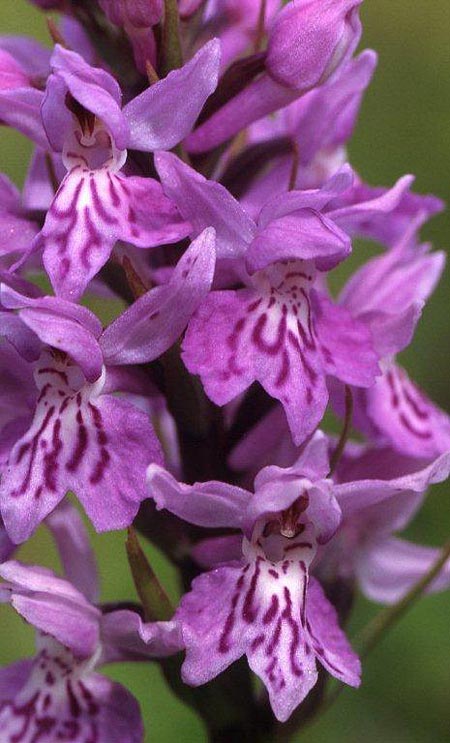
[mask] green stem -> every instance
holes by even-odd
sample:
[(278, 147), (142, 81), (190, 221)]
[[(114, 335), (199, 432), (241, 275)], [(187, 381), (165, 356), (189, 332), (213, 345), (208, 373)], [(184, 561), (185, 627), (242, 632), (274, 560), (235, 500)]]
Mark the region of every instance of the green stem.
[(161, 71), (163, 76), (167, 75), (170, 71), (181, 67), (183, 63), (182, 49), (181, 47), (179, 25), (179, 16), (177, 0), (164, 0), (164, 19), (162, 31), (162, 48)]
[(144, 609), (145, 617), (146, 621), (162, 621), (171, 619), (173, 615), (174, 610), (164, 590), (159, 582), (157, 577), (150, 565), (140, 545), (133, 527), (129, 527), (126, 548), (129, 563), (136, 589)]
[(296, 141), (292, 141), (291, 145), (292, 147), (292, 162), (289, 181), (288, 188), (289, 192), (290, 191), (294, 190), (296, 185), (299, 167), (300, 161), (300, 153), (298, 145)]
[(260, 52), (263, 44), (264, 39), (266, 16), (267, 4), (267, 0), (260, 0), (260, 7), (257, 24), (256, 31), (254, 46), (254, 53)]
[(343, 428), (336, 448), (331, 458), (329, 476), (332, 476), (341, 458), (351, 430), (353, 413), (353, 397), (351, 389), (347, 384), (345, 387), (345, 415)]

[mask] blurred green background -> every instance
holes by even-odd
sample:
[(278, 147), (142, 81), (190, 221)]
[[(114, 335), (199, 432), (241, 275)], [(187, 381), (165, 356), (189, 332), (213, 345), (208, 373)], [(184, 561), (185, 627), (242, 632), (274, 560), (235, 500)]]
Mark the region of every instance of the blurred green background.
[[(379, 68), (365, 100), (356, 134), (350, 148), (350, 162), (373, 185), (392, 184), (402, 173), (416, 173), (416, 190), (448, 198), (450, 161), (450, 0), (365, 0), (362, 11), (364, 26), (363, 46), (376, 48), (380, 56)], [(345, 691), (334, 707), (302, 736), (310, 743), (374, 743), (381, 740), (391, 743), (447, 743), (450, 739), (450, 593), (424, 598), (374, 652), (365, 665), (362, 689)], [(156, 667), (127, 664), (107, 672), (127, 685), (141, 703), (147, 731), (146, 741), (189, 743), (207, 740), (201, 721), (169, 693)], [(450, 279), (449, 271), (426, 309), (412, 347), (404, 354), (404, 362), (414, 377), (443, 408), (450, 409), (449, 309)], [(124, 533), (92, 537), (99, 557), (104, 600), (135, 599), (124, 554)], [(435, 487), (420, 515), (407, 532), (411, 539), (440, 546), (450, 535), (450, 486)], [(44, 16), (23, 0), (0, 0), (0, 32), (29, 34), (49, 43)], [(1, 607), (0, 660), (2, 665), (33, 652), (32, 630), (17, 618), (9, 608)], [(0, 169), (21, 185), (31, 148), (20, 136), (3, 128), (0, 132)], [(21, 560), (52, 565), (58, 564), (54, 548), (46, 534), (39, 532), (20, 552)], [(450, 244), (450, 212), (445, 213), (425, 228), (424, 236), (445, 249)], [(153, 562), (175, 600), (176, 586), (173, 571), (152, 551)], [(376, 607), (360, 599), (352, 623), (353, 632), (376, 611)]]

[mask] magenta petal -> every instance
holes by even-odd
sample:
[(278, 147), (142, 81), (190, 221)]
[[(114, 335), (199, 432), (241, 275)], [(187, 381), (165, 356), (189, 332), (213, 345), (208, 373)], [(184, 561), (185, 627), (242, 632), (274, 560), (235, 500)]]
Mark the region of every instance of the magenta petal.
[[(295, 444), (301, 444), (318, 424), (324, 412), (328, 398), (320, 353), (315, 340), (310, 302), (307, 293), (312, 277), (310, 268), (292, 263), (276, 265), (272, 276), (255, 278), (255, 290), (212, 292), (199, 308), (190, 323), (183, 345), (183, 359), (191, 373), (199, 374), (208, 395), (216, 404), (223, 405), (231, 400), (257, 380), (271, 396), (283, 403)], [(279, 302), (270, 292), (270, 287), (286, 287), (287, 294), (291, 285), (297, 286), (299, 307), (291, 308), (290, 298), (279, 293)], [(211, 335), (211, 321), (216, 329), (216, 334)], [(261, 282), (262, 291), (257, 282)]]
[(218, 566), (222, 563), (232, 562), (240, 559), (242, 555), (242, 535), (229, 535), (231, 536), (215, 537), (201, 540), (191, 549), (191, 554), (196, 563), (203, 568), (209, 568)]
[(13, 313), (0, 311), (0, 334), (5, 339), (15, 348), (22, 358), (30, 362), (38, 360), (42, 348), (42, 344), (35, 333), (23, 323), (22, 319)]
[(66, 173), (60, 156), (55, 153), (46, 152), (40, 148), (35, 148), (29, 165), (24, 184), (23, 191), (23, 205), (26, 210), (31, 212), (36, 211), (46, 212), (51, 204), (55, 195), (54, 191), (54, 187), (51, 181), (47, 162), (49, 157), (52, 163), (58, 185), (62, 181)]
[(1, 587), (0, 600), (10, 602), (17, 612), (35, 627), (43, 632), (49, 634), (74, 653), (77, 657), (84, 658), (91, 656), (96, 649), (99, 639), (99, 628), (100, 612), (86, 601), (83, 595), (68, 582), (56, 576), (52, 571), (41, 568), (23, 565), (15, 560), (0, 565), (0, 576), (6, 581)]
[[(138, 703), (132, 694), (121, 685), (99, 674), (93, 673), (82, 679), (83, 686), (96, 706), (97, 711), (93, 722), (89, 707), (84, 711), (82, 722), (87, 736), (91, 733), (93, 723), (100, 743), (143, 743), (144, 737), (144, 731)], [(80, 694), (82, 701), (84, 695)]]
[[(200, 376), (206, 392), (215, 404), (222, 405), (229, 402), (246, 389), (256, 378), (250, 362), (254, 357), (252, 348), (245, 344), (237, 359), (235, 349), (239, 340), (239, 335), (233, 332), (233, 324), (243, 324), (247, 306), (257, 298), (250, 290), (211, 292), (200, 306), (190, 322), (182, 346), (182, 358), (190, 372)], [(211, 322), (214, 322), (215, 334), (211, 333)]]
[(49, 209), (41, 235), (44, 242), (44, 264), (57, 294), (73, 301), (79, 298), (89, 282), (106, 262), (116, 241), (122, 239), (142, 247), (150, 247), (158, 244), (176, 241), (187, 234), (190, 227), (181, 221), (175, 208), (163, 194), (160, 186), (155, 180), (136, 177), (128, 178), (105, 167), (95, 171), (85, 168), (75, 167), (66, 175)]
[(174, 621), (144, 623), (136, 612), (128, 610), (119, 610), (105, 613), (102, 618), (102, 641), (103, 645), (102, 662), (107, 663), (120, 661), (145, 660), (170, 656), (183, 648), (182, 640), (179, 625)]
[(8, 52), (19, 65), (25, 73), (31, 77), (40, 77), (45, 78), (49, 74), (50, 68), (50, 64), (51, 50), (41, 44), (34, 39), (30, 37), (10, 35), (0, 36), (0, 49)]
[(376, 376), (380, 374), (378, 363), (378, 357), (373, 348), (372, 336), (365, 324), (355, 318), (343, 307), (335, 304), (325, 296), (312, 292), (311, 296), (315, 314), (315, 325), (319, 343), (323, 356), (323, 362), (327, 373), (340, 379), (347, 384), (364, 387), (368, 387), (374, 384)]
[(289, 260), (314, 260), (318, 269), (323, 271), (332, 269), (349, 255), (351, 248), (350, 238), (327, 218), (313, 209), (302, 209), (294, 213), (275, 219), (257, 233), (246, 254), (246, 266), (250, 273), (263, 269), (272, 263)]
[(401, 496), (410, 491), (418, 493), (424, 492), (430, 485), (444, 481), (450, 476), (450, 453), (448, 452), (439, 457), (427, 467), (409, 474), (389, 480), (373, 479), (360, 480), (335, 485), (334, 492), (345, 516), (347, 517), (361, 510), (396, 496)]
[[(122, 204), (112, 199), (112, 204), (116, 210), (122, 211), (121, 219), (118, 217), (118, 239), (128, 242), (139, 247), (148, 248), (163, 244), (176, 242), (189, 234), (191, 227), (189, 223), (182, 220), (179, 213), (174, 204), (164, 194), (159, 182), (151, 178), (146, 178), (131, 176), (125, 179), (118, 176), (110, 188), (110, 196), (112, 196), (111, 188), (115, 185), (122, 197)], [(104, 202), (104, 207), (111, 206), (104, 193), (100, 195)]]
[(450, 450), (450, 418), (447, 413), (437, 407), (414, 382), (410, 380), (404, 369), (393, 364), (377, 382), (375, 386), (366, 391), (365, 412), (376, 432), (377, 439), (387, 441), (398, 451), (405, 455), (420, 458), (431, 459)]
[[(356, 565), (357, 576), (362, 590), (369, 599), (384, 604), (392, 604), (400, 601), (409, 590), (428, 572), (439, 557), (441, 550), (435, 548), (416, 545), (397, 538), (387, 536), (369, 541), (359, 553)], [(450, 562), (449, 560), (428, 588), (427, 592), (437, 592), (448, 589), (450, 585)]]
[(13, 554), (17, 547), (9, 538), (5, 528), (1, 519), (0, 520), (0, 563), (7, 561)]
[(42, 124), (40, 110), (44, 95), (42, 91), (29, 87), (31, 88), (22, 88), (0, 91), (0, 119), (7, 125), (16, 129), (34, 142), (39, 146), (43, 148), (48, 148), (48, 142), (46, 134)]
[(278, 14), (271, 29), (268, 44), (267, 67), (274, 78), (284, 85), (306, 90), (316, 86), (328, 79), (335, 70), (351, 56), (359, 41), (361, 34), (361, 25), (358, 14), (358, 7), (363, 0), (323, 0), (319, 3), (314, 0), (290, 3)]
[(192, 128), (206, 100), (216, 87), (219, 69), (220, 55), (220, 43), (214, 39), (201, 48), (194, 57), (178, 70), (174, 70), (131, 101), (123, 108), (123, 114), (130, 127), (129, 147), (145, 151), (150, 151), (171, 149), (187, 135)]
[(278, 83), (267, 74), (263, 75), (248, 85), (196, 129), (185, 139), (185, 145), (189, 152), (196, 153), (205, 152), (225, 142), (252, 123), (272, 112), (287, 105), (297, 98), (301, 94), (296, 90), (290, 89)]
[[(142, 500), (146, 497), (145, 472), (149, 462), (162, 462), (161, 448), (147, 415), (126, 401), (109, 395), (102, 395), (103, 377), (94, 385), (80, 385), (80, 372), (71, 366), (45, 366), (46, 358), (38, 371), (38, 376), (41, 392), (33, 421), (28, 431), (17, 441), (10, 454), (4, 470), (0, 489), (2, 497), (2, 515), (10, 537), (18, 543), (27, 539), (37, 526), (55, 507), (69, 490), (75, 491), (97, 530), (124, 528), (131, 523)], [(134, 468), (128, 467), (131, 460)]]
[(213, 229), (207, 229), (194, 241), (178, 263), (168, 283), (151, 290), (141, 297), (111, 325), (104, 332), (101, 342), (104, 357), (109, 364), (133, 364), (151, 361), (159, 356), (171, 346), (182, 333), (194, 311), (209, 291), (213, 279), (215, 263), (215, 234)]
[(273, 463), (281, 467), (287, 467), (292, 465), (298, 455), (298, 450), (293, 443), (288, 427), (285, 413), (281, 405), (275, 405), (273, 409), (246, 433), (231, 452), (229, 458), (229, 464), (234, 470), (241, 471), (250, 470), (250, 474), (256, 472), (262, 467)]
[[(21, 690), (27, 681), (33, 668), (33, 660), (22, 660), (0, 669), (0, 705), (13, 699)], [(1, 723), (1, 715), (0, 720)]]
[(46, 518), (46, 525), (49, 529), (56, 543), (65, 574), (68, 580), (92, 603), (98, 601), (99, 588), (96, 562), (94, 553), (89, 540), (88, 532), (80, 515), (74, 506), (66, 499)]
[(214, 481), (189, 485), (178, 482), (169, 472), (152, 463), (147, 470), (147, 481), (149, 494), (155, 501), (159, 509), (165, 508), (180, 518), (199, 526), (210, 527), (241, 527), (245, 518), (245, 510), (251, 495), (246, 491), (236, 486)]
[(43, 344), (57, 348), (70, 354), (72, 358), (80, 367), (89, 381), (93, 381), (100, 376), (103, 364), (103, 357), (97, 339), (101, 331), (101, 324), (94, 314), (87, 309), (55, 297), (48, 297), (32, 298), (22, 295), (5, 285), (1, 285), (1, 300), (4, 307), (18, 310), (19, 317), (26, 327), (33, 331)]
[(348, 193), (340, 206), (338, 200), (329, 214), (330, 218), (350, 234), (359, 234), (371, 236), (373, 227), (372, 222), (385, 221), (385, 215), (393, 212), (401, 203), (407, 194), (414, 179), (410, 174), (399, 179), (393, 187), (380, 193), (376, 189), (374, 193), (364, 191), (359, 195), (361, 188), (357, 183), (354, 188), (355, 199), (353, 203), (345, 204), (346, 198), (351, 200), (352, 192)]
[[(126, 149), (128, 140), (128, 127), (120, 107), (122, 94), (119, 86), (115, 79), (107, 72), (97, 67), (92, 67), (77, 53), (64, 48), (57, 44), (52, 55), (51, 62), (53, 74), (64, 83), (65, 89), (86, 109), (94, 114), (104, 123), (113, 136), (116, 146), (120, 149)], [(60, 124), (55, 116), (56, 109), (65, 105), (65, 93), (63, 88), (55, 89), (48, 88), (42, 108), (42, 116), (49, 140), (56, 151), (62, 151), (67, 130), (61, 129)]]
[(305, 566), (292, 562), (282, 574), (272, 562), (258, 558), (243, 567), (222, 567), (202, 575), (193, 582), (191, 592), (183, 597), (176, 615), (181, 623), (186, 650), (186, 658), (182, 670), (183, 679), (189, 684), (198, 685), (210, 680), (245, 653), (251, 667), (260, 677), (267, 689), (272, 707), (277, 719), (285, 721), (314, 685), (317, 679), (314, 654), (308, 646), (308, 638), (302, 626), (304, 608)]
[[(184, 595), (174, 617), (181, 623), (183, 640), (186, 647), (186, 657), (182, 669), (182, 677), (185, 683), (196, 686), (208, 682), (246, 652), (247, 638), (242, 631), (241, 620), (236, 617), (236, 622), (228, 620), (231, 612), (234, 594), (240, 598), (240, 592), (237, 592), (237, 584), (242, 574), (242, 567), (222, 567), (201, 575), (193, 581), (191, 591)], [(229, 642), (222, 642), (224, 631), (231, 623)]]
[(154, 158), (165, 192), (176, 205), (183, 217), (191, 223), (194, 237), (207, 227), (212, 226), (216, 231), (218, 258), (241, 256), (253, 238), (256, 230), (255, 224), (229, 192), (219, 183), (206, 179), (171, 153), (158, 153)]
[[(148, 495), (145, 483), (146, 468), (150, 462), (162, 463), (162, 452), (160, 444), (147, 415), (125, 400), (108, 395), (103, 395), (98, 399), (96, 415), (91, 408), (91, 435), (97, 434), (97, 448), (80, 463), (80, 470), (72, 486), (95, 527), (99, 531), (124, 528), (130, 525), (138, 510), (140, 504)], [(100, 436), (103, 429), (105, 444)], [(133, 468), (129, 467), (129, 462), (133, 462)], [(84, 485), (79, 484), (84, 480)]]
[(345, 683), (356, 687), (360, 685), (361, 665), (358, 657), (351, 647), (344, 633), (339, 626), (336, 611), (326, 597), (319, 583), (312, 577), (308, 585), (307, 614), (309, 633), (317, 658), (321, 663), (331, 674)]
[(25, 433), (31, 422), (37, 395), (33, 374), (32, 366), (20, 356), (14, 348), (7, 343), (1, 343), (0, 348), (0, 463), (4, 464), (8, 459), (9, 454), (16, 441)]

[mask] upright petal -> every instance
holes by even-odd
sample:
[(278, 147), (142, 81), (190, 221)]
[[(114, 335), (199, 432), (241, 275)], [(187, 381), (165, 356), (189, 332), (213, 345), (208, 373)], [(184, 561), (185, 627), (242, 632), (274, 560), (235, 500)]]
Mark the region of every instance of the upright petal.
[(214, 39), (201, 48), (194, 57), (179, 70), (174, 70), (131, 101), (124, 107), (123, 113), (130, 127), (129, 147), (144, 151), (167, 150), (172, 148), (190, 132), (207, 98), (216, 89), (220, 59), (220, 43)]
[(164, 191), (178, 208), (183, 217), (192, 225), (194, 237), (211, 225), (216, 231), (216, 245), (218, 258), (242, 256), (255, 234), (256, 227), (253, 221), (232, 196), (220, 183), (206, 179), (171, 153), (158, 153), (155, 157), (155, 163), (163, 185)]
[(314, 260), (318, 269), (324, 271), (332, 269), (348, 256), (351, 251), (351, 243), (349, 237), (332, 222), (320, 213), (312, 209), (302, 209), (296, 212), (273, 220), (267, 226), (260, 230), (251, 244), (246, 254), (246, 266), (250, 273), (260, 270), (277, 261), (298, 260)]
[[(55, 111), (65, 106), (65, 97), (67, 92), (85, 109), (93, 114), (103, 122), (113, 137), (116, 146), (122, 150), (127, 148), (128, 136), (128, 126), (120, 107), (122, 94), (118, 83), (109, 73), (100, 68), (89, 65), (80, 55), (57, 44), (52, 55), (51, 62), (53, 74), (63, 85), (54, 86), (50, 85), (47, 90), (42, 106), (42, 117), (49, 141), (56, 151), (62, 152), (68, 132), (66, 128), (61, 128), (60, 123), (55, 116)], [(66, 121), (69, 126), (72, 119), (70, 112)]]
[(191, 245), (178, 263), (168, 283), (151, 290), (141, 297), (111, 325), (105, 331), (100, 341), (105, 359), (108, 364), (133, 364), (147, 362), (155, 359), (170, 347), (182, 333), (192, 315), (209, 291), (213, 280), (215, 264), (215, 232), (211, 228), (205, 230)]

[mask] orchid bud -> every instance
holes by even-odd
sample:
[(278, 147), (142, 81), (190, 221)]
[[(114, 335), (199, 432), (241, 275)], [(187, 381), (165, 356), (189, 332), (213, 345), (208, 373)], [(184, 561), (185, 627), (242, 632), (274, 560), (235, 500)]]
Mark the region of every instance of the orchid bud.
[(159, 22), (162, 14), (162, 0), (100, 0), (100, 5), (113, 24), (120, 25), (130, 24), (138, 28), (144, 28), (152, 26)]
[(183, 18), (187, 18), (195, 13), (199, 9), (202, 4), (203, 0), (179, 0), (178, 5), (180, 16)]
[(266, 66), (270, 74), (279, 83), (298, 90), (307, 90), (325, 82), (351, 55), (359, 42), (361, 31), (358, 8), (362, 0), (293, 0), (278, 16), (272, 28), (269, 39)]

